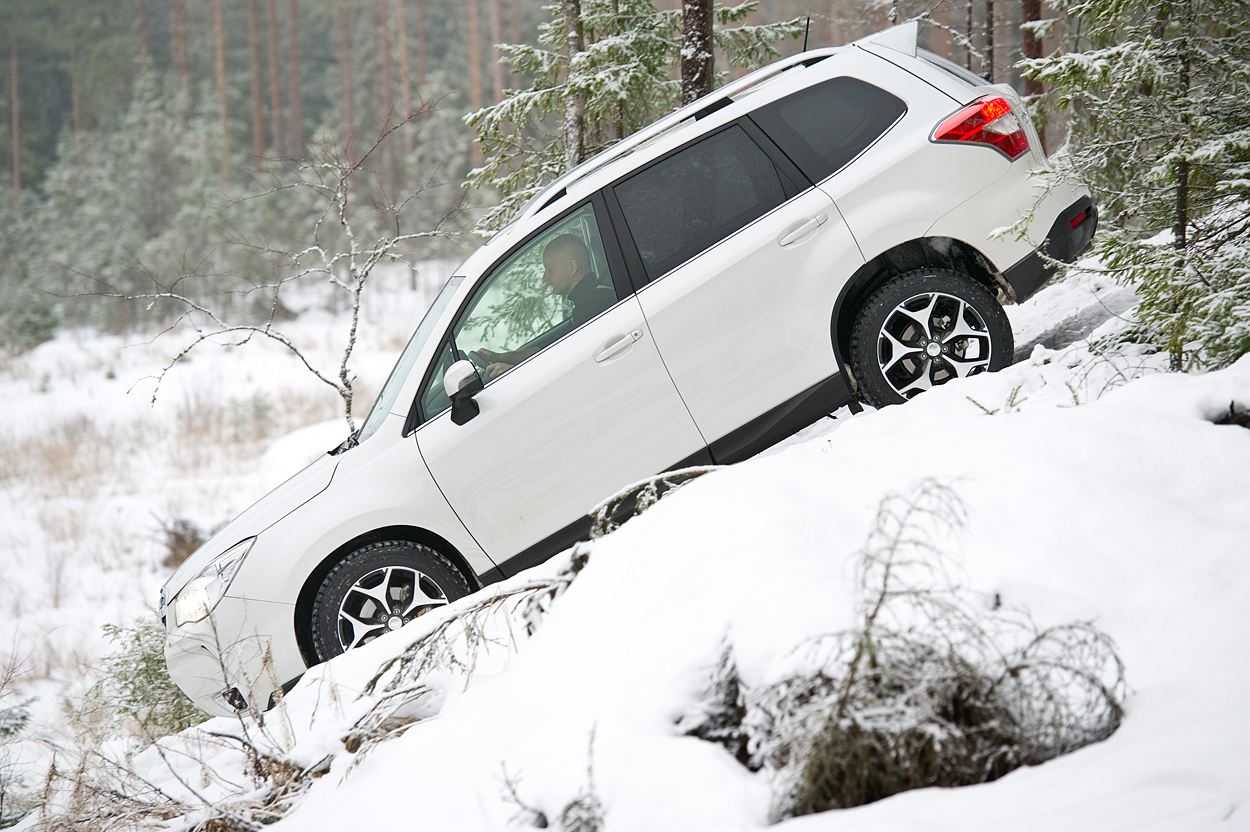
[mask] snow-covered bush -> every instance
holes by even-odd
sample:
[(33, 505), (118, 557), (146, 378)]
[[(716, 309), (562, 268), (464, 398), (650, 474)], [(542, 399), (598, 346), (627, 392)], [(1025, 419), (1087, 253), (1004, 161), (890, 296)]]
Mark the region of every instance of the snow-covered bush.
[(748, 691), (737, 676), (730, 644), (709, 681), (705, 708), (678, 723), (688, 734), (719, 743), (752, 770), (768, 769), (776, 779), (777, 816), (786, 817), (865, 804), (905, 790), (924, 787), (969, 785), (993, 780), (1022, 765), (1033, 765), (1106, 738), (1118, 728), (1125, 689), (1123, 670), (1110, 638), (1084, 621), (1040, 630), (1026, 615), (959, 587), (953, 563), (939, 544), (959, 530), (966, 513), (951, 487), (925, 480), (907, 494), (887, 496), (881, 503), (874, 528), (857, 561), (857, 627), (803, 645), (803, 667), (779, 683)]

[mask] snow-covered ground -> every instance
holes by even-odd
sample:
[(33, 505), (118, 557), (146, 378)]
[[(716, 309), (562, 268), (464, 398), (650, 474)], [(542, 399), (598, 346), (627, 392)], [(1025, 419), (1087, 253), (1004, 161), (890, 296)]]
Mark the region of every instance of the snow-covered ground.
[[(826, 420), (755, 459), (702, 476), (588, 549), (588, 564), (540, 618), (504, 600), (474, 618), (485, 638), (470, 669), (441, 666), (419, 678), (426, 690), (391, 720), (388, 740), (360, 744), (361, 724), (378, 729), (388, 706), (382, 692), (363, 693), (381, 665), (471, 606), (559, 574), (568, 554), (311, 671), (263, 725), (217, 719), (134, 757), (134, 771), (179, 801), (225, 806), (264, 794), (241, 756), (208, 735), (241, 731), (290, 767), (318, 769), (276, 828), (318, 832), (348, 828), (502, 829), (531, 826), (540, 811), (553, 827), (574, 828), (570, 805), (601, 819), (604, 830), (753, 829), (775, 819), (779, 782), (766, 770), (752, 774), (719, 745), (686, 735), (685, 725), (704, 708), (715, 668), (729, 650), (747, 696), (819, 662), (818, 640), (855, 625), (855, 565), (884, 499), (932, 481), (951, 488), (967, 513), (959, 534), (934, 532), (966, 590), (1028, 612), (1040, 627), (1089, 620), (1116, 641), (1130, 689), (1120, 730), (1104, 742), (980, 786), (907, 792), (863, 807), (786, 820), (794, 829), (1250, 829), (1250, 667), (1244, 641), (1250, 633), (1250, 510), (1250, 430), (1213, 424), (1233, 403), (1250, 407), (1250, 357), (1222, 373), (1165, 375), (1161, 356), (1090, 349), (1085, 341), (1055, 351), (1040, 345), (1050, 332), (1105, 300), (1116, 288), (1092, 276), (1053, 286), (1011, 313), (1018, 343), (1039, 342), (1028, 358), (1005, 371), (946, 385), (903, 407)], [(5, 409), (6, 462), (62, 430), (75, 451), (91, 454), (86, 474), (53, 476), (26, 465), (0, 482), (7, 537), (0, 537), (0, 618), (31, 657), (26, 690), (40, 693), (39, 730), (52, 731), (58, 710), (87, 684), (101, 625), (139, 615), (164, 577), (159, 519), (182, 517), (211, 526), (257, 497), (276, 472), (327, 444), (317, 429), (266, 444), (293, 423), (232, 437), (230, 418), (205, 441), (183, 442), (180, 401), (245, 402), (259, 388), (280, 414), (283, 391), (304, 389), (285, 358), (252, 348), (196, 358), (153, 411), (119, 391), (155, 366), (156, 352), (62, 338), (6, 371), (3, 392), (22, 405)], [(402, 335), (373, 344), (377, 377), (361, 374), (375, 390)], [(214, 774), (183, 752), (214, 762)]]

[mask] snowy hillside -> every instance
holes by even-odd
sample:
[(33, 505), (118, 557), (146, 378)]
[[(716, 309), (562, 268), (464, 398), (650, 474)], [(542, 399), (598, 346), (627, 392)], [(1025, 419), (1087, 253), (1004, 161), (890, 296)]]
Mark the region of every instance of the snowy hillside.
[[(1027, 613), (1039, 628), (1088, 621), (1115, 641), (1128, 686), (1122, 724), (1109, 739), (981, 786), (906, 792), (870, 805), (782, 821), (793, 829), (1250, 829), (1250, 669), (1243, 641), (1249, 630), (1250, 430), (1214, 421), (1250, 406), (1250, 357), (1217, 374), (1161, 374), (1164, 359), (1131, 350), (1108, 353), (1082, 342), (1058, 351), (1041, 346), (1009, 370), (946, 385), (905, 406), (829, 419), (758, 458), (699, 477), (615, 532), (578, 550), (575, 575), (570, 552), (312, 671), (265, 721), (216, 719), (133, 757), (133, 776), (104, 772), (132, 794), (133, 823), (182, 815), (181, 829), (221, 813), (241, 823), (283, 814), (275, 829), (320, 831), (354, 828), (504, 829), (543, 825), (567, 829), (648, 830), (754, 829), (774, 822), (786, 781), (780, 768), (748, 769), (722, 745), (691, 734), (709, 712), (729, 657), (748, 714), (759, 696), (789, 679), (830, 666), (829, 639), (858, 625), (857, 565), (880, 527), (879, 510), (939, 489), (962, 522), (920, 517), (914, 529), (945, 555), (948, 571), (929, 577), (954, 586), (991, 628)], [(31, 688), (45, 695), (99, 639), (91, 628), (138, 613), (162, 580), (158, 544), (135, 545), (120, 517), (156, 536), (148, 511), (210, 523), (225, 504), (237, 511), (262, 487), (263, 466), (211, 459), (173, 465), (177, 431), (166, 427), (159, 443), (130, 445), (152, 456), (146, 464), (107, 458), (90, 496), (40, 485), (30, 477), (3, 482), (9, 526), (3, 623), (31, 640), (42, 627), (55, 650)], [(1019, 344), (1031, 342), (1101, 303), (1112, 287), (1090, 278), (1050, 288), (1013, 315)], [(125, 418), (97, 363), (89, 372), (99, 403), (82, 410), (84, 430), (124, 430)], [(86, 508), (78, 536), (61, 545), (42, 518), (58, 506)], [(117, 465), (125, 482), (146, 480), (144, 465), (166, 465), (159, 506), (150, 491), (122, 488), (106, 471)], [(188, 369), (226, 377), (264, 371), (256, 361), (227, 370), (237, 351)], [(9, 431), (31, 443), (48, 411), (31, 406)], [(271, 466), (325, 440), (292, 436), (268, 454)], [(60, 556), (60, 596), (35, 550)], [(81, 797), (62, 793), (48, 810), (82, 814)], [(53, 368), (60, 342), (31, 358)], [(66, 394), (62, 408), (82, 407), (79, 397)], [(58, 621), (66, 621), (74, 637), (57, 635)]]

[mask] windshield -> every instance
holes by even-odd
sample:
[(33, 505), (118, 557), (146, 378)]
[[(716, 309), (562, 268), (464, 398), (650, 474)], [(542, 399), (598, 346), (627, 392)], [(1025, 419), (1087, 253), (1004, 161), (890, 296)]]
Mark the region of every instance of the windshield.
[(435, 334), (435, 326), (465, 278), (461, 276), (453, 276), (443, 288), (428, 311), (400, 357), (361, 428), (358, 441), (363, 441), (376, 432), (391, 410), (423, 347)]

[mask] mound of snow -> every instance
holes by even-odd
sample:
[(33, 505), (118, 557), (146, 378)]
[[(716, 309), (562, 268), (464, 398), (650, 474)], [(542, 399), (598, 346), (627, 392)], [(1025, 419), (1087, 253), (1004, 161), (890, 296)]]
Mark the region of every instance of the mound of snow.
[[(1234, 402), (1250, 405), (1250, 358), (1208, 376), (1154, 374), (1123, 384), (1127, 369), (1077, 350), (1059, 354), (1038, 347), (1030, 360), (1000, 373), (946, 385), (906, 405), (831, 422), (827, 434), (700, 478), (593, 546), (588, 564), (528, 639), (520, 615), (491, 617), (470, 675), (434, 673), (421, 680), (433, 691), (407, 717), (419, 719), (398, 736), (361, 751), (343, 742), (380, 695), (361, 695), (381, 664), (438, 627), (452, 613), (556, 572), (567, 554), (312, 671), (265, 722), (276, 746), (299, 766), (329, 758), (329, 770), (275, 829), (325, 832), (359, 825), (493, 831), (526, 821), (522, 804), (556, 822), (565, 806), (593, 793), (610, 830), (750, 829), (769, 825), (774, 784), (742, 767), (722, 747), (685, 735), (676, 723), (697, 706), (725, 646), (732, 647), (743, 684), (753, 689), (785, 678), (813, 639), (853, 624), (854, 564), (882, 499), (932, 477), (955, 489), (969, 512), (962, 537), (942, 541), (959, 558), (968, 587), (1029, 610), (1040, 625), (1090, 620), (1117, 641), (1131, 688), (1121, 729), (1105, 742), (978, 787), (911, 791), (864, 807), (785, 821), (795, 829), (1067, 830), (1240, 828), (1250, 823), (1250, 675), (1243, 641), (1250, 628), (1249, 430), (1211, 423)], [(175, 795), (186, 791), (151, 750), (137, 760), (145, 776)], [(237, 722), (214, 719), (204, 730), (238, 731)], [(191, 733), (164, 742), (171, 748), (196, 741)]]

